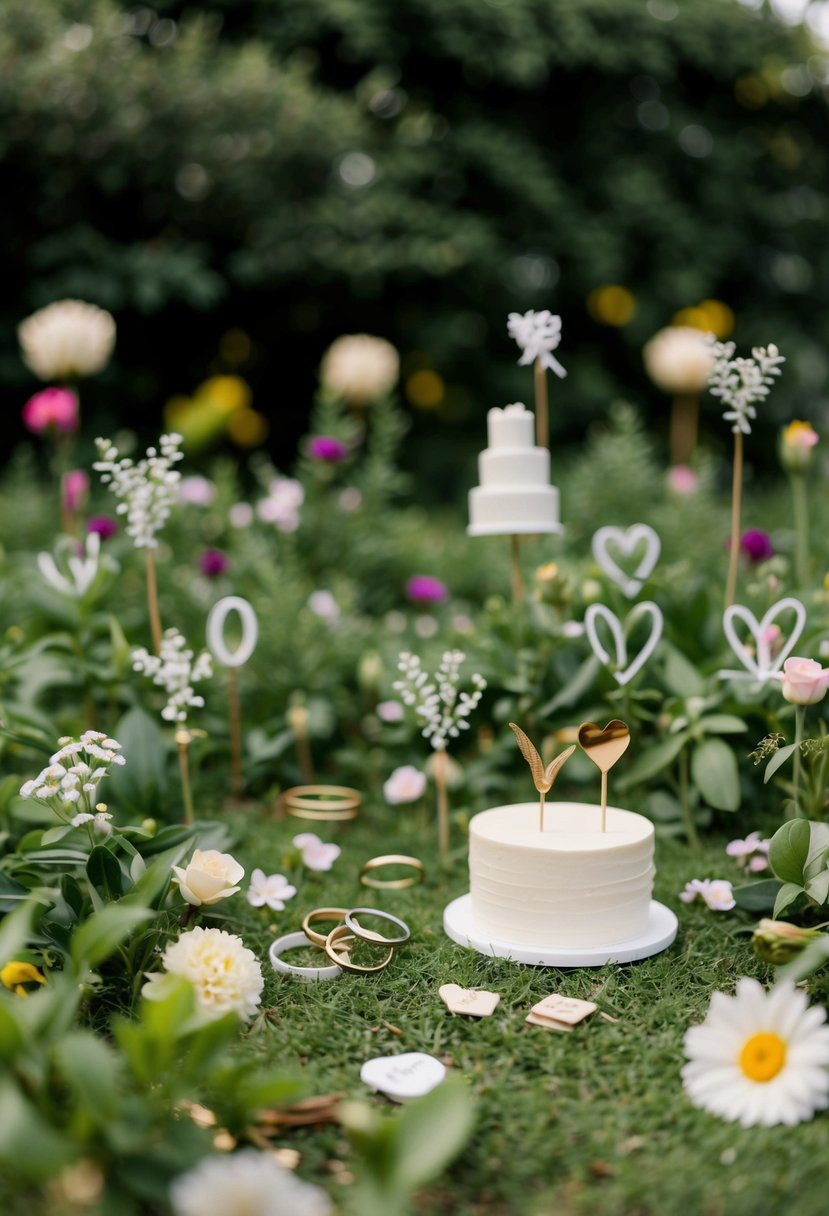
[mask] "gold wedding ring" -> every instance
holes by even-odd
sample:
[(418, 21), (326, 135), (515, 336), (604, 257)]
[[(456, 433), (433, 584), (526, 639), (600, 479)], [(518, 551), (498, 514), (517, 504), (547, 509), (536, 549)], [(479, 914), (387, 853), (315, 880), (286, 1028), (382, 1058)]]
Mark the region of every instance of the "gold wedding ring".
[(310, 942), (319, 947), (324, 949), (328, 933), (321, 933), (310, 928), (311, 924), (320, 921), (334, 921), (339, 925), (343, 923), (343, 918), (347, 915), (349, 910), (344, 908), (317, 908), (306, 914), (301, 923), (302, 931)]
[(356, 819), (362, 799), (360, 792), (350, 787), (329, 785), (304, 785), (290, 788), (282, 793), (280, 800), (288, 815), (299, 819), (330, 822)]
[(352, 963), (348, 949), (342, 954), (338, 953), (335, 948), (339, 944), (348, 945), (358, 940), (345, 923), (334, 928), (326, 938), (324, 948), (327, 955), (335, 964), (343, 970), (354, 974), (369, 974), (378, 972), (385, 968), (391, 959), (394, 952), (394, 947), (390, 945), (384, 959), (378, 964), (371, 966), (363, 966)]
[[(415, 857), (404, 855), (393, 854), (375, 857), (366, 862), (360, 871), (359, 880), (362, 885), (381, 890), (404, 889), (415, 885), (425, 880), (425, 870), (422, 862)], [(372, 871), (391, 865), (405, 866), (412, 869), (415, 873), (400, 878), (390, 879), (379, 879), (372, 876)]]

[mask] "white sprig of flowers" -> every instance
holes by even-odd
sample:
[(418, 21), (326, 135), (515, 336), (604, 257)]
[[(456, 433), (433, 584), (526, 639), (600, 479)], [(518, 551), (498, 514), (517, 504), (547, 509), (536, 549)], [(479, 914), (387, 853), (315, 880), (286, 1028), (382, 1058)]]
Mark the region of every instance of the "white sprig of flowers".
[(751, 423), (756, 417), (754, 403), (766, 399), (775, 379), (781, 372), (780, 365), (786, 361), (775, 345), (753, 348), (751, 357), (734, 357), (735, 343), (712, 341), (711, 347), (714, 361), (708, 380), (710, 395), (721, 399), (728, 408), (723, 415), (724, 420), (731, 422), (733, 433), (751, 434)]
[(420, 657), (404, 651), (399, 656), (398, 668), (404, 676), (393, 684), (394, 689), (399, 692), (403, 703), (411, 708), (422, 727), (422, 736), (430, 741), (432, 747), (437, 751), (445, 750), (449, 739), (458, 737), (461, 731), (469, 728), (468, 718), (479, 702), (487, 682), (478, 672), (471, 676), (473, 688), (472, 693), (459, 691), (460, 669), (466, 657), (460, 650), (445, 651), (433, 677), (422, 669)]

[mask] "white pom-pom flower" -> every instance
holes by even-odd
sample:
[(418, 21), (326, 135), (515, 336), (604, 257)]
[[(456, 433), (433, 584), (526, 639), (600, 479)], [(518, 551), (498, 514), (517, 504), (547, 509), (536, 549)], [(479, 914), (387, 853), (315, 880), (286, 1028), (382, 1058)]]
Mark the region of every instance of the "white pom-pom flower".
[(321, 379), (324, 386), (346, 401), (356, 405), (366, 405), (388, 394), (396, 384), (399, 373), (399, 357), (395, 348), (386, 340), (366, 334), (344, 335), (334, 341), (323, 358), (320, 369)]
[(207, 1156), (194, 1168), (176, 1179), (172, 1184), (170, 1196), (174, 1216), (289, 1216), (327, 1216), (331, 1209), (330, 1201), (322, 1189), (300, 1179), (277, 1163), (269, 1153), (244, 1150), (234, 1155)]
[(181, 934), (176, 941), (167, 946), (161, 958), (165, 971), (149, 973), (141, 992), (145, 998), (161, 1000), (166, 997), (177, 978), (187, 980), (194, 989), (197, 1009), (205, 1022), (216, 1020), (229, 1013), (234, 1013), (245, 1022), (254, 1016), (259, 1005), (264, 982), (259, 961), (239, 937), (220, 929), (197, 927)]
[(829, 1027), (825, 1026), (826, 1012), (821, 1006), (809, 1007), (805, 994), (790, 983), (780, 983), (767, 993), (755, 979), (743, 978), (737, 984), (736, 997), (714, 992), (705, 1022), (686, 1031), (685, 1048), (689, 1061), (682, 1069), (683, 1086), (693, 1104), (726, 1120), (740, 1123), (745, 1127), (800, 1123), (829, 1105)]
[(63, 381), (92, 375), (103, 369), (110, 359), (115, 342), (116, 326), (110, 313), (94, 305), (78, 300), (68, 299), (56, 302), (32, 314), (19, 325), (18, 334), (23, 360), (34, 374), (44, 381), (56, 380)]
[(664, 392), (673, 395), (697, 395), (705, 389), (714, 363), (714, 358), (710, 342), (702, 331), (689, 326), (670, 326), (659, 331), (645, 346), (642, 353), (646, 372), (655, 385)]

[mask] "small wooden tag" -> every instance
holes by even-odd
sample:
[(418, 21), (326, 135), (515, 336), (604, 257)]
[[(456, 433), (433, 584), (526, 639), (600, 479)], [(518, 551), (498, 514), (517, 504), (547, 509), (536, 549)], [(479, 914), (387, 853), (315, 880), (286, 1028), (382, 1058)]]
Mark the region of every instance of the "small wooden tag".
[(558, 1022), (553, 1019), (544, 1017), (531, 1011), (525, 1018), (526, 1023), (541, 1026), (547, 1029), (562, 1032), (569, 1033), (573, 1031), (573, 1026), (562, 1022)]
[(570, 1026), (574, 1026), (596, 1011), (597, 1007), (596, 1003), (553, 993), (531, 1008), (533, 1013), (541, 1017)]
[(446, 984), (439, 987), (439, 995), (452, 1013), (478, 1017), (486, 1017), (492, 1015), (500, 1000), (500, 994), (481, 990), (466, 990), (455, 984)]

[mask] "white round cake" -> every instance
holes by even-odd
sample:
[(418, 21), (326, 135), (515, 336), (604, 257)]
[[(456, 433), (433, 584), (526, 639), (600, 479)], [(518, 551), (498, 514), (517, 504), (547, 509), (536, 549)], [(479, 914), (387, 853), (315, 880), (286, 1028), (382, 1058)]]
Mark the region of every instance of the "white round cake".
[(534, 416), (521, 402), (487, 411), (488, 447), (479, 457), (479, 485), (469, 492), (470, 536), (561, 532), (558, 489), (550, 484), (550, 458), (548, 449), (536, 446), (534, 440)]
[(647, 925), (654, 876), (654, 833), (652, 821), (631, 811), (608, 806), (605, 832), (601, 832), (601, 809), (598, 805), (568, 802), (547, 805), (544, 832), (539, 831), (539, 803), (535, 802), (501, 806), (477, 814), (470, 822), (469, 866), (472, 913), (476, 928), (498, 940), (518, 945), (571, 948), (610, 945), (635, 938)]

